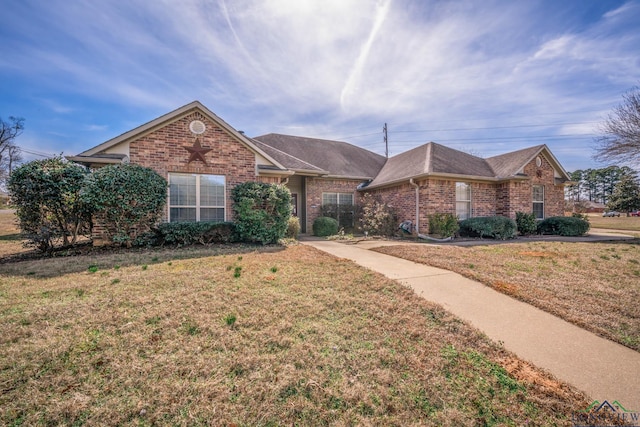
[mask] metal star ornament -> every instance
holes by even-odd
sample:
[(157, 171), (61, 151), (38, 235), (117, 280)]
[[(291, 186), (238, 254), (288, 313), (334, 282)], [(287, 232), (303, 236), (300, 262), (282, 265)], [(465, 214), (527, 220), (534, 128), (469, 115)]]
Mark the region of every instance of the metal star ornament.
[(188, 164), (195, 160), (201, 160), (206, 166), (207, 164), (204, 155), (213, 149), (202, 147), (199, 138), (196, 138), (193, 147), (185, 146), (184, 147), (190, 154), (188, 161)]

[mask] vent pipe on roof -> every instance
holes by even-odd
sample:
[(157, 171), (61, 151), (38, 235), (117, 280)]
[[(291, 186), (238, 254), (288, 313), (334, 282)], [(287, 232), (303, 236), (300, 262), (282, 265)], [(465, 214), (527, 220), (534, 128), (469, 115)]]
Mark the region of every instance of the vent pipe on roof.
[(415, 183), (413, 178), (410, 178), (409, 183), (409, 184), (415, 188), (415, 224), (416, 233), (419, 234), (419, 185)]

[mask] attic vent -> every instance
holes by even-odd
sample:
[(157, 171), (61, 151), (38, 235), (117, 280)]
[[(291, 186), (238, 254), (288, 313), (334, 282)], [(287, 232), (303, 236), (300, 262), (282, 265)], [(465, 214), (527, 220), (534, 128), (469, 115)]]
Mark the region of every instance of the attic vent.
[(536, 161), (536, 165), (537, 167), (541, 167), (542, 163), (542, 160), (540, 156), (537, 156)]
[(198, 120), (194, 120), (189, 124), (189, 128), (192, 133), (199, 135), (204, 133), (206, 129), (205, 125), (202, 121)]

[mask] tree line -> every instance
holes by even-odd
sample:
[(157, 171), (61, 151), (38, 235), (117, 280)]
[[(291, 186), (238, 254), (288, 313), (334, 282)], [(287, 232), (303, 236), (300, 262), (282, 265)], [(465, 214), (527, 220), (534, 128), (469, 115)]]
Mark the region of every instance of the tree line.
[(627, 166), (608, 166), (608, 167), (597, 169), (581, 169), (569, 173), (571, 180), (576, 183), (566, 187), (565, 195), (568, 201), (576, 203), (588, 201), (598, 203), (607, 204), (614, 192), (617, 185), (621, 182), (623, 177), (628, 177), (636, 182), (638, 178), (636, 171)]

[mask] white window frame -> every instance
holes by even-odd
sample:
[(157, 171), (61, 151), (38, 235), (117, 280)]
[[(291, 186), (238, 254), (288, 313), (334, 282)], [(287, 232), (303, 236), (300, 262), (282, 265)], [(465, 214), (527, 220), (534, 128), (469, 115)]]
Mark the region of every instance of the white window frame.
[[(222, 175), (204, 174), (176, 173), (168, 173), (168, 179), (167, 214), (167, 221), (171, 223), (171, 208), (195, 208), (196, 216), (195, 222), (201, 222), (201, 209), (223, 209), (223, 221), (227, 221), (226, 196), (226, 176)], [(196, 201), (195, 205), (171, 205), (171, 176), (186, 176), (195, 177), (196, 190), (195, 188)], [(218, 178), (222, 178), (223, 182), (223, 205), (219, 206), (207, 205), (201, 205), (200, 183), (203, 176), (212, 176)]]
[[(535, 215), (538, 220), (544, 219), (545, 215), (545, 186), (541, 184), (537, 184), (532, 186), (532, 211)], [(542, 200), (535, 200), (536, 192), (536, 188), (540, 188), (542, 190), (541, 192)], [(541, 216), (537, 216), (535, 206), (537, 205), (541, 205)]]
[[(460, 220), (468, 219), (472, 217), (472, 188), (470, 183), (464, 182), (456, 182), (455, 189), (455, 210), (456, 214)], [(466, 189), (465, 193), (468, 194), (468, 199), (458, 199), (458, 189), (460, 185), (465, 185)], [(463, 215), (460, 214), (463, 209), (459, 209), (459, 205), (462, 205), (463, 203), (466, 207)]]

